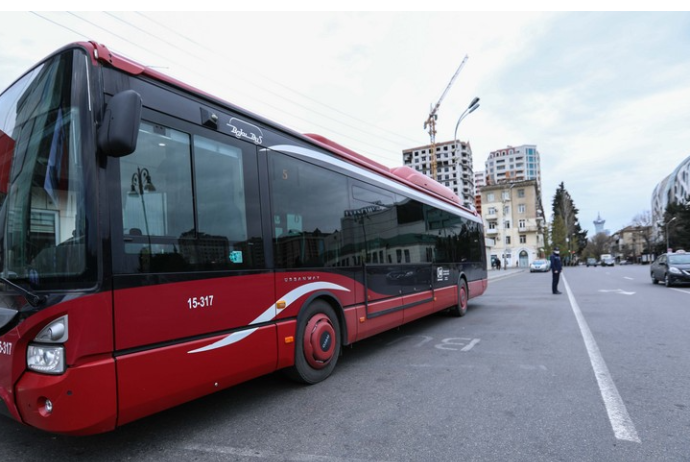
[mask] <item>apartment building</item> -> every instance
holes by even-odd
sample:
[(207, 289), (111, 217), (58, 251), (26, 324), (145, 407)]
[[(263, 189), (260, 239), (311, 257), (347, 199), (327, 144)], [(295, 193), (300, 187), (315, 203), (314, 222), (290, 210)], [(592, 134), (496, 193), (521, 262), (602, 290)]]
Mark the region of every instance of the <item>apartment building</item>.
[(497, 257), (505, 267), (528, 267), (530, 263), (539, 258), (544, 258), (544, 231), (545, 225), (539, 185), (536, 179), (530, 180), (507, 182), (500, 184), (488, 184), (481, 189), (482, 217), (484, 223), (486, 239), (493, 239), (493, 244), (490, 248), (490, 261)]
[[(449, 141), (436, 144), (436, 181), (452, 189), (466, 207), (473, 207), (475, 202), (474, 197), (475, 192), (472, 156), (472, 151), (469, 142), (458, 141), (457, 146), (455, 141)], [(432, 167), (431, 145), (408, 149), (403, 151), (403, 164), (431, 177)]]
[(475, 208), (480, 215), (481, 213), (481, 190), (486, 184), (485, 171), (481, 170), (483, 171), (478, 171), (474, 173), (474, 184), (475, 188), (474, 195), (474, 200)]
[(510, 146), (490, 152), (485, 164), (485, 172), (486, 180), (488, 185), (493, 185), (505, 182), (511, 182), (529, 180), (536, 180), (539, 188), (541, 187), (540, 155), (535, 145), (523, 145), (519, 146)]

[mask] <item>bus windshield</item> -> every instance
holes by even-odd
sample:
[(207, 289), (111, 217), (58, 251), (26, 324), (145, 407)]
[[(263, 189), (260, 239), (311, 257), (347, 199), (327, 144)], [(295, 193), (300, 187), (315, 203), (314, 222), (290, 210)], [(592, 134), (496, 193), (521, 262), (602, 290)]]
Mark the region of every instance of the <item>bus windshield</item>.
[(77, 52), (65, 52), (35, 68), (0, 95), (0, 254), (1, 276), (10, 279), (18, 279), (40, 289), (48, 281), (56, 283), (83, 273), (86, 267), (84, 184), (82, 172), (81, 137), (78, 105), (73, 103), (76, 92), (87, 92), (86, 71), (74, 72), (77, 60), (83, 70), (86, 61), (75, 59)]

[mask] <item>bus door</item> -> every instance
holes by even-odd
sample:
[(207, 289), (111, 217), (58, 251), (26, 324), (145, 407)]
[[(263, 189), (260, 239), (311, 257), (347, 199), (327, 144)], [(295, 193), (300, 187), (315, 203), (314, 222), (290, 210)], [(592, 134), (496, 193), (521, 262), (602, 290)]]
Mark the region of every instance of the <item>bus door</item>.
[(111, 176), (119, 177), (112, 202), (115, 330), (121, 410), (124, 420), (132, 419), (149, 406), (167, 407), (201, 393), (208, 383), (220, 383), (224, 387), (274, 370), (276, 366), (275, 299), (273, 275), (265, 270), (257, 168), (257, 149), (254, 145), (166, 117), (151, 114), (144, 110), (136, 152), (109, 164), (120, 169)]

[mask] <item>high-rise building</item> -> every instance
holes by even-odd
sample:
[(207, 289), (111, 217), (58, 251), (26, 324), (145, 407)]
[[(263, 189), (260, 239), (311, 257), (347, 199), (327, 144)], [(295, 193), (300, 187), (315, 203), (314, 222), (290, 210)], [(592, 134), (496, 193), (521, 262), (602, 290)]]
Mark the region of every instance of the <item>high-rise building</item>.
[[(471, 147), (469, 142), (461, 142), (449, 141), (436, 144), (436, 181), (452, 189), (466, 207), (472, 207), (474, 203), (474, 179)], [(403, 164), (431, 177), (431, 145), (408, 149), (403, 151)]]
[(677, 203), (684, 204), (690, 197), (690, 156), (683, 161), (665, 178), (656, 186), (652, 194), (652, 217), (653, 223), (663, 223), (665, 210), (669, 203)]
[(540, 190), (541, 186), (540, 155), (535, 145), (523, 145), (519, 146), (508, 146), (490, 153), (485, 164), (485, 172), (487, 185), (492, 185), (507, 182), (530, 180), (536, 180)]

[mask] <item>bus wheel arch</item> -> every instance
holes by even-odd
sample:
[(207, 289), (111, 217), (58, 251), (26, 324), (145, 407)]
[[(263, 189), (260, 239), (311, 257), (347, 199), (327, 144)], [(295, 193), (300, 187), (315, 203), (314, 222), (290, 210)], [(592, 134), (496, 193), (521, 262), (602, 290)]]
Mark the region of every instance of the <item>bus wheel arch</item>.
[(461, 317), (465, 315), (467, 311), (469, 296), (468, 284), (465, 275), (461, 274), (458, 279), (457, 292), (458, 290), (457, 296), (458, 294), (457, 304), (450, 309), (450, 314), (457, 317)]
[(333, 306), (333, 302), (323, 298), (315, 298), (307, 303), (300, 312), (297, 322), (297, 329), (295, 339), (295, 352), (294, 365), (285, 372), (292, 379), (301, 383), (314, 384), (322, 381), (329, 377), (336, 366), (343, 342), (342, 319), (338, 313), (340, 310)]

